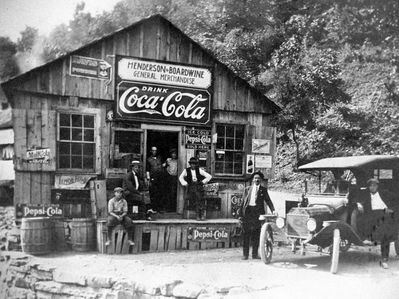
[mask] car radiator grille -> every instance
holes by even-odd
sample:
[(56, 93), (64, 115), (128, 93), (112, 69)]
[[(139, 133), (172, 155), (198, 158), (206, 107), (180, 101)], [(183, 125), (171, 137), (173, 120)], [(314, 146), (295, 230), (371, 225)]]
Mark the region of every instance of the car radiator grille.
[(306, 238), (307, 237), (309, 233), (307, 227), (307, 220), (309, 219), (309, 215), (300, 215), (290, 214), (288, 215), (287, 216), (287, 230), (288, 236), (302, 237)]

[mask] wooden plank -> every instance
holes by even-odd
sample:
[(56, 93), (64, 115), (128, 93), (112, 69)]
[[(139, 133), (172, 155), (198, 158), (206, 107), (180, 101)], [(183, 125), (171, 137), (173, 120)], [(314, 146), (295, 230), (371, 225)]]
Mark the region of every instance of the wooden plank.
[(176, 247), (174, 248), (178, 249), (181, 249), (182, 245), (181, 243), (182, 239), (182, 229), (180, 225), (178, 225), (174, 228), (176, 228)]
[(189, 40), (185, 37), (181, 35), (180, 34), (178, 50), (179, 56), (179, 62), (184, 63), (189, 63), (190, 59), (190, 44)]
[(21, 204), (22, 204), (24, 199), (23, 192), (23, 187), (24, 183), (23, 178), (23, 173), (19, 171), (15, 171), (15, 176), (14, 193), (14, 197), (13, 199), (14, 205)]
[(167, 24), (162, 20), (161, 19), (161, 24), (158, 28), (158, 32), (159, 48), (157, 55), (157, 59), (162, 60), (168, 60), (169, 50), (168, 31), (169, 30)]
[(104, 180), (95, 180), (94, 183), (94, 206), (92, 206), (92, 215), (96, 218), (103, 218), (107, 217), (108, 213), (107, 212), (107, 207), (106, 186), (106, 181)]
[[(40, 110), (28, 110), (27, 117), (27, 146), (28, 150), (31, 149), (41, 148), (41, 141), (42, 119)], [(42, 163), (28, 163), (27, 170), (32, 171), (42, 171)]]
[(157, 251), (158, 247), (158, 233), (159, 233), (158, 229), (151, 229), (150, 243), (150, 247), (149, 251), (152, 252)]
[(22, 194), (22, 199), (21, 203), (31, 204), (31, 173), (29, 172), (22, 172)]
[(182, 226), (182, 238), (181, 242), (182, 242), (181, 248), (183, 249), (187, 249), (187, 241), (188, 231), (188, 227), (186, 226)]
[(165, 226), (161, 225), (159, 226), (158, 241), (158, 251), (164, 251), (165, 249), (165, 232), (166, 234), (165, 228), (166, 230)]
[(34, 204), (43, 204), (42, 200), (41, 187), (42, 184), (41, 179), (41, 173), (39, 172), (32, 172), (30, 176), (30, 181), (31, 189), (30, 187), (31, 197), (31, 203)]
[(101, 167), (101, 171), (103, 174), (108, 167), (109, 169), (109, 163), (111, 138), (110, 134), (111, 130), (111, 126), (110, 122), (105, 122), (106, 116), (106, 110), (105, 108), (101, 110), (100, 115), (102, 121), (101, 128), (101, 132), (100, 132), (102, 148), (101, 155), (101, 159), (102, 163)]
[(199, 250), (200, 248), (200, 243), (198, 242), (188, 241), (188, 249), (191, 250)]
[(176, 248), (176, 242), (177, 234), (176, 227), (174, 226), (169, 226), (168, 232), (169, 230), (168, 243), (168, 250), (175, 250)]
[(122, 251), (123, 242), (124, 230), (120, 229), (116, 230), (115, 229), (114, 233), (117, 239), (116, 242), (115, 252), (116, 254), (120, 254)]
[(128, 32), (129, 37), (129, 41), (128, 48), (129, 55), (137, 57), (140, 55), (140, 28), (136, 27), (134, 29)]
[(128, 254), (130, 249), (130, 246), (128, 240), (128, 234), (125, 230), (123, 238), (123, 243), (122, 247), (121, 254)]
[(22, 170), (20, 171), (26, 170), (26, 163), (24, 163), (25, 157), (26, 157), (27, 145), (26, 122), (26, 111), (28, 110), (22, 109), (13, 109), (12, 112), (13, 121), (14, 135), (14, 139), (15, 159), (14, 161), (16, 170)]
[(159, 26), (159, 22), (155, 21), (154, 21), (147, 23), (146, 26), (142, 26), (143, 34), (143, 57), (145, 58), (156, 59), (157, 57), (157, 52), (156, 54), (157, 46), (157, 27)]
[(135, 245), (133, 248), (133, 253), (136, 253), (141, 252), (142, 236), (142, 226), (140, 225), (135, 225), (134, 228), (134, 241)]

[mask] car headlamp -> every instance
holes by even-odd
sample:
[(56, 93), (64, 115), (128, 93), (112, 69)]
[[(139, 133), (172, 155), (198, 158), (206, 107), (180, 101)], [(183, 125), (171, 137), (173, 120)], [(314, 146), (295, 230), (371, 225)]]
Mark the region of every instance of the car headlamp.
[(280, 229), (281, 229), (285, 226), (285, 222), (284, 218), (280, 217), (279, 216), (276, 220), (276, 226)]
[(315, 231), (317, 227), (317, 223), (315, 219), (313, 218), (309, 218), (306, 225), (307, 225), (307, 229), (311, 232)]

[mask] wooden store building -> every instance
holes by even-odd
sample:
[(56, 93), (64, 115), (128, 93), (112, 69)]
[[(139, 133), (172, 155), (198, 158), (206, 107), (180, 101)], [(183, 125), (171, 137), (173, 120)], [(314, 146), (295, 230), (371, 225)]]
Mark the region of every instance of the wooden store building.
[[(103, 219), (106, 215), (106, 204), (133, 159), (141, 161), (142, 171), (147, 169), (146, 161), (152, 146), (156, 146), (162, 159), (166, 161), (172, 148), (177, 150), (178, 173), (188, 166), (189, 159), (194, 156), (198, 158), (202, 167), (214, 177), (206, 189), (207, 221), (201, 223), (201, 227), (214, 224), (227, 226), (234, 223), (235, 208), (251, 173), (260, 168), (269, 179), (273, 176), (275, 160), (275, 129), (271, 125), (271, 117), (280, 110), (278, 106), (233, 72), (201, 46), (162, 16), (156, 15), (140, 21), (3, 83), (2, 87), (13, 109), (15, 186), (14, 203), (19, 209), (18, 216), (29, 217), (36, 207), (58, 205), (64, 219), (81, 218)], [(184, 189), (179, 183), (174, 205), (160, 219), (150, 222), (138, 220), (136, 226), (140, 228), (140, 237), (135, 233), (136, 251), (145, 251), (187, 248), (187, 229), (195, 225), (191, 205), (185, 201)], [(176, 231), (167, 228), (172, 225), (180, 225)]]

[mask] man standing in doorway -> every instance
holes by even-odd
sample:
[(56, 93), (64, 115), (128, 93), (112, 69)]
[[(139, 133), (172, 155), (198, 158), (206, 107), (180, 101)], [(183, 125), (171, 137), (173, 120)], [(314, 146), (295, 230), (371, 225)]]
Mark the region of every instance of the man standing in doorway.
[(156, 212), (164, 211), (164, 205), (162, 201), (162, 196), (164, 196), (163, 183), (163, 168), (161, 158), (158, 154), (157, 147), (153, 146), (151, 148), (151, 152), (150, 156), (147, 160), (147, 171), (146, 173), (149, 184), (149, 190), (152, 209)]
[(196, 213), (196, 220), (205, 220), (205, 204), (203, 194), (203, 185), (207, 183), (211, 180), (212, 176), (199, 167), (199, 162), (195, 157), (191, 157), (189, 161), (190, 168), (184, 169), (179, 178), (180, 183), (184, 186), (188, 186), (187, 195), (189, 200), (194, 201), (195, 205)]
[[(252, 259), (260, 259), (258, 252), (261, 224), (259, 217), (260, 215), (265, 214), (265, 210), (264, 203), (266, 203), (273, 214), (275, 210), (266, 187), (261, 186), (261, 182), (264, 178), (263, 172), (258, 171), (253, 173), (251, 177), (252, 185), (246, 188), (245, 188), (243, 196), (243, 204), (239, 211), (240, 219), (243, 225), (243, 258), (241, 259), (247, 260), (249, 255), (250, 240), (252, 244)], [(267, 179), (265, 183), (267, 185)]]
[(176, 205), (177, 187), (178, 165), (177, 154), (177, 150), (175, 149), (171, 149), (170, 152), (170, 157), (166, 159), (166, 161), (163, 165), (166, 169), (166, 181), (167, 185), (165, 189), (165, 190), (167, 194), (167, 203), (166, 207), (168, 212), (176, 212)]

